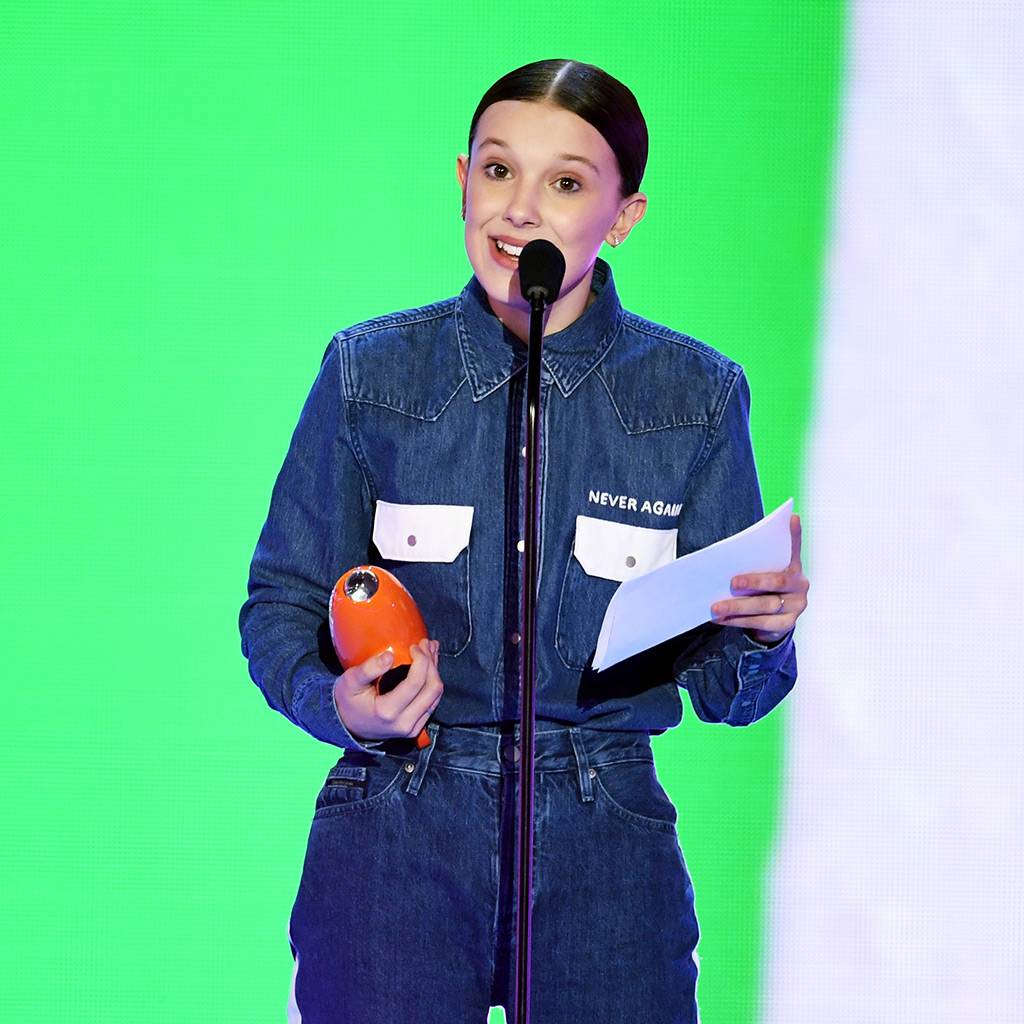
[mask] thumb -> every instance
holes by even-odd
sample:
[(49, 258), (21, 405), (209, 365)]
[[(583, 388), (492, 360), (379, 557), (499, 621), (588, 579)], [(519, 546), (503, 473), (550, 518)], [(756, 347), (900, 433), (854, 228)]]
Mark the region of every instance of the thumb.
[(802, 571), (801, 556), (802, 534), (802, 526), (799, 515), (793, 514), (790, 521), (792, 549), (790, 566), (797, 571)]
[(384, 651), (360, 664), (351, 667), (342, 675), (350, 685), (357, 687), (363, 687), (371, 685), (391, 667), (394, 661), (394, 654), (390, 649)]

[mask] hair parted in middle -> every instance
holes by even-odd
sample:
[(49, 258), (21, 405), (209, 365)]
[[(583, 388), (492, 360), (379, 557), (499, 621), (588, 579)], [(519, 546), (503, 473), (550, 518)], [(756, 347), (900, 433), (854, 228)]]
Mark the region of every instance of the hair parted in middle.
[(621, 176), (621, 196), (625, 198), (639, 190), (648, 156), (648, 137), (647, 126), (634, 94), (622, 83), (595, 65), (564, 59), (552, 59), (530, 63), (507, 73), (490, 87), (479, 102), (471, 122), (468, 141), (470, 157), (478, 122), (484, 111), (494, 103), (506, 100), (552, 103), (576, 114), (593, 126), (607, 142), (615, 155)]

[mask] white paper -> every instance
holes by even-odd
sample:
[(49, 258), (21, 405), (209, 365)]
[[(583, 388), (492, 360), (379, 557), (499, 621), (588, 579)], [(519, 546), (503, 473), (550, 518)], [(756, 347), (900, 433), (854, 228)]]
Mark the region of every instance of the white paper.
[(712, 603), (733, 597), (730, 580), (738, 575), (785, 570), (790, 563), (792, 552), (790, 525), (793, 503), (791, 498), (763, 519), (740, 532), (620, 584), (609, 603), (598, 638), (593, 668), (599, 671), (710, 620)]

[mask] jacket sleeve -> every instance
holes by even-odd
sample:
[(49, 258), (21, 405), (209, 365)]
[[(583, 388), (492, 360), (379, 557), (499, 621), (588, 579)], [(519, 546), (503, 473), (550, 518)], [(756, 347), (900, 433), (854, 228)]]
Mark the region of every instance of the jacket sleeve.
[[(738, 726), (750, 724), (773, 709), (793, 687), (798, 673), (793, 629), (772, 646), (759, 643), (740, 628), (707, 622), (683, 635), (681, 651), (673, 662), (676, 682), (688, 691), (693, 709), (701, 720)], [(685, 555), (745, 529), (763, 517), (763, 507), (749, 432), (750, 391), (744, 372), (739, 367), (727, 387), (718, 420), (710, 431), (706, 457), (693, 473), (685, 495), (679, 522), (679, 556)]]
[(269, 706), (321, 741), (340, 747), (367, 751), (380, 743), (357, 741), (341, 720), (333, 697), (333, 684), (342, 670), (333, 648), (328, 625), (328, 603), (335, 582), (349, 567), (366, 561), (371, 525), (369, 499), (360, 468), (349, 445), (343, 398), (339, 344), (333, 338), (322, 358), (321, 367), (303, 407), (272, 492), (269, 510), (250, 564), (247, 599), (239, 611), (240, 648), (247, 659), (250, 676), (262, 692)]

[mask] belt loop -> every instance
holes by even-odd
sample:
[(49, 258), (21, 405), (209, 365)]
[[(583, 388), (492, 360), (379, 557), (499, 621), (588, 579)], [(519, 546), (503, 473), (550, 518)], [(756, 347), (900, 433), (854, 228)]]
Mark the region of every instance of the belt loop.
[(414, 796), (418, 794), (424, 774), (435, 746), (437, 734), (439, 727), (436, 723), (428, 723), (426, 727), (430, 738), (430, 744), (418, 751), (418, 760), (416, 766), (406, 787), (406, 792)]
[(593, 771), (590, 767), (584, 743), (579, 729), (575, 727), (570, 727), (569, 733), (576, 758), (582, 798), (583, 802), (589, 802), (594, 800), (592, 781)]

